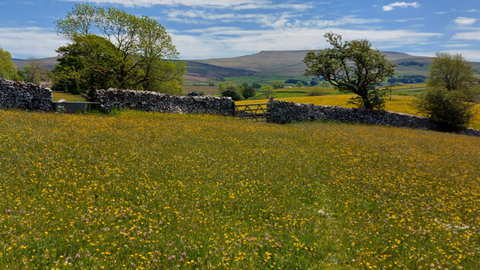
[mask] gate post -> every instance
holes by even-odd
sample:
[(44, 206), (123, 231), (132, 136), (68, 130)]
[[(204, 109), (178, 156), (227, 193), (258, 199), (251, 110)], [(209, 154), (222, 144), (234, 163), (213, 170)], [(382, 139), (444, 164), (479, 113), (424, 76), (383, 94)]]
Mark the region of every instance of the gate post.
[(268, 122), (272, 122), (273, 118), (273, 111), (274, 97), (271, 97), (269, 101), (267, 103), (266, 121), (268, 124)]

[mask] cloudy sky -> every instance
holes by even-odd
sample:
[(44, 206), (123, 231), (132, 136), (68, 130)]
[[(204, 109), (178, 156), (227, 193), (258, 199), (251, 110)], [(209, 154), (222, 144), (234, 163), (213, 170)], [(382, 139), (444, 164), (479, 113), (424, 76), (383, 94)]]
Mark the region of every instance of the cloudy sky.
[(238, 56), (256, 53), (263, 50), (288, 50), (321, 49), (328, 46), (323, 36), (327, 31), (341, 34), (345, 40), (360, 39), (367, 39), (380, 50), (396, 51), (425, 56), (431, 56), (437, 51), (445, 51), (462, 54), (467, 60), (480, 61), (480, 0), (419, 0), (415, 2), (397, 2), (389, 0), (341, 0), (327, 1), (275, 0), (0, 0), (0, 47), (10, 52), (14, 58), (39, 58), (56, 56), (55, 49), (66, 44), (66, 40), (56, 35), (54, 22), (62, 18), (70, 11), (76, 2), (105, 7), (114, 6), (136, 15), (146, 15), (157, 19), (172, 37), (182, 59), (201, 59)]

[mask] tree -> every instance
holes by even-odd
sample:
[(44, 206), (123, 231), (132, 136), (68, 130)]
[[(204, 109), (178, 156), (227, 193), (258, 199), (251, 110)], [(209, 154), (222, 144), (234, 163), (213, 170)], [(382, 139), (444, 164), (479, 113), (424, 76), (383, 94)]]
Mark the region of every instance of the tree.
[(220, 83), (218, 87), (218, 91), (219, 90), (222, 97), (230, 97), (235, 101), (245, 100), (242, 94), (240, 93), (239, 88), (235, 83), (231, 82), (226, 82), (228, 83)]
[(449, 131), (456, 131), (466, 129), (475, 114), (473, 110), (474, 104), (470, 102), (479, 91), (477, 79), (473, 76), (474, 71), (471, 65), (459, 54), (452, 55), (447, 53), (443, 53), (437, 52), (430, 68), (430, 77), (427, 81), (427, 90), (420, 95), (418, 99), (414, 101), (414, 106), (422, 114), (430, 118), (443, 129)]
[(41, 66), (41, 62), (37, 59), (31, 58), (28, 60), (29, 64), (30, 65), (25, 66), (24, 69), (24, 79), (26, 82), (30, 82), (35, 84), (40, 85), (41, 82), (50, 81), (52, 77), (52, 72), (46, 69)]
[[(108, 59), (109, 63), (88, 62), (88, 64), (100, 64), (99, 68), (95, 67), (88, 70), (78, 70), (82, 68), (82, 64), (75, 66), (76, 72), (85, 73), (94, 72), (88, 76), (94, 77), (103, 76), (108, 71), (108, 78), (115, 82), (113, 87), (125, 89), (141, 89), (153, 91), (167, 91), (172, 88), (177, 93), (183, 83), (182, 76), (186, 71), (185, 64), (181, 62), (169, 63), (178, 57), (178, 53), (164, 27), (155, 20), (145, 16), (135, 16), (113, 7), (109, 8), (93, 7), (86, 4), (76, 4), (71, 13), (69, 12), (64, 19), (56, 21), (57, 33), (72, 41), (74, 46), (79, 42), (87, 42), (84, 38), (91, 39), (93, 44), (102, 45), (90, 48), (99, 48), (108, 44), (97, 38), (102, 38), (111, 43), (116, 54), (109, 48), (108, 55), (102, 55), (102, 51), (87, 51), (82, 53)], [(71, 48), (64, 51), (63, 57), (70, 57)], [(56, 72), (66, 71), (59, 68)], [(65, 67), (72, 70), (72, 66)], [(89, 59), (94, 60), (94, 56)], [(71, 56), (75, 58), (76, 54)]]
[(69, 45), (60, 47), (57, 51), (60, 57), (56, 66), (53, 71), (54, 75), (53, 79), (54, 85), (54, 89), (66, 91), (76, 94), (85, 92), (88, 96), (92, 97), (96, 89), (106, 89), (117, 86), (116, 76), (120, 71), (120, 66), (122, 62), (122, 56), (113, 43), (102, 37), (90, 34), (84, 36), (76, 35), (73, 38), (73, 43)]
[(261, 89), (262, 85), (261, 87), (261, 84), (257, 83), (253, 83), (252, 85), (254, 89)]
[(284, 84), (280, 82), (275, 81), (275, 82), (272, 83), (273, 89), (280, 89), (284, 87)]
[(304, 87), (305, 86), (303, 82), (301, 81), (297, 81), (296, 86), (297, 87)]
[(340, 91), (344, 93), (355, 93), (359, 97), (353, 98), (351, 102), (356, 104), (360, 107), (371, 109), (382, 109), (384, 105), (383, 95), (381, 91), (377, 89), (370, 89), (370, 85), (375, 85), (384, 81), (385, 77), (395, 74), (395, 70), (396, 64), (389, 62), (383, 54), (379, 50), (371, 48), (371, 44), (366, 40), (358, 40), (342, 42), (341, 36), (333, 33), (328, 33), (324, 36), (333, 47), (316, 52), (311, 50), (302, 61), (308, 66), (304, 76), (314, 76), (318, 78), (323, 78)]
[(273, 90), (272, 86), (263, 86), (261, 89), (261, 91), (265, 93), (267, 99), (273, 98), (275, 95), (274, 88)]
[(0, 78), (4, 78), (10, 80), (15, 80), (19, 79), (19, 76), (10, 53), (8, 51), (4, 51), (0, 46)]
[(244, 83), (241, 88), (240, 91), (245, 99), (248, 99), (255, 96), (256, 94), (255, 90), (253, 86), (249, 86), (248, 83)]
[(465, 60), (460, 54), (452, 54), (440, 52), (436, 52), (436, 57), (432, 59), (432, 64), (430, 68), (430, 77), (427, 81), (427, 87), (438, 88), (443, 88), (449, 91), (458, 91), (463, 93), (467, 101), (472, 101), (476, 95), (478, 95), (480, 91), (477, 80), (474, 76), (475, 71), (470, 63)]
[(420, 95), (418, 99), (414, 101), (414, 105), (420, 113), (430, 118), (442, 129), (448, 131), (457, 131), (466, 129), (471, 121), (475, 114), (473, 111), (474, 104), (472, 103), (465, 102), (465, 95), (459, 91), (451, 91), (441, 87), (433, 87), (429, 86), (426, 91)]

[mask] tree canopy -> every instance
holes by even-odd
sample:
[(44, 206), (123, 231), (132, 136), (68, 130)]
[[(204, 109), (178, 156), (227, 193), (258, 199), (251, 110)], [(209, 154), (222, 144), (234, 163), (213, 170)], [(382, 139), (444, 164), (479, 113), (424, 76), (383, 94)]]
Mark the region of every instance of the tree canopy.
[(430, 77), (427, 81), (427, 87), (443, 88), (449, 91), (458, 91), (462, 93), (468, 101), (472, 101), (475, 96), (480, 92), (477, 80), (474, 76), (474, 70), (471, 64), (464, 59), (460, 54), (451, 54), (443, 52), (437, 52), (436, 57), (432, 59), (432, 64), (430, 68)]
[(242, 96), (241, 89), (235, 83), (231, 82), (227, 82), (225, 83), (220, 83), (218, 87), (218, 89), (222, 97), (231, 97), (234, 101), (238, 101), (246, 99)]
[(379, 109), (383, 108), (384, 104), (383, 96), (381, 92), (373, 86), (384, 81), (385, 77), (394, 75), (396, 64), (392, 63), (377, 49), (372, 49), (370, 42), (366, 40), (358, 40), (342, 42), (341, 36), (333, 33), (328, 33), (324, 36), (334, 48), (328, 48), (317, 52), (313, 51), (308, 52), (303, 61), (307, 66), (305, 76), (314, 76), (318, 78), (322, 78), (342, 92), (349, 93), (354, 93), (359, 95), (351, 101), (361, 107), (371, 109), (375, 108)]
[(56, 21), (57, 33), (69, 39), (72, 43), (57, 50), (61, 58), (59, 66), (55, 70), (54, 80), (59, 88), (65, 90), (90, 91), (94, 88), (115, 87), (125, 89), (139, 89), (152, 91), (171, 92), (184, 91), (180, 85), (184, 82), (182, 77), (186, 70), (185, 64), (180, 61), (170, 61), (178, 57), (178, 53), (164, 27), (155, 20), (146, 16), (135, 16), (113, 7), (108, 8), (94, 7), (87, 4), (76, 4), (71, 12), (63, 19)]
[(453, 54), (437, 52), (430, 68), (430, 77), (427, 81), (427, 90), (418, 97), (414, 102), (416, 109), (422, 114), (428, 117), (438, 124), (440, 128), (449, 131), (456, 131), (466, 129), (475, 115), (474, 108), (474, 104), (470, 102), (480, 92), (477, 80), (473, 75), (474, 71), (472, 65), (465, 60), (460, 54)]
[(0, 78), (3, 78), (11, 80), (15, 80), (19, 78), (12, 58), (10, 52), (3, 50), (0, 46)]

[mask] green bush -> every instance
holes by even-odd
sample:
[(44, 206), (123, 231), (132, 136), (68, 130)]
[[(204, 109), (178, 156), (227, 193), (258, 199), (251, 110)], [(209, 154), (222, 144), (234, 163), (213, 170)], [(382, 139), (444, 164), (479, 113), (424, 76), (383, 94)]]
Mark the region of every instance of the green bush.
[(315, 89), (311, 91), (310, 91), (308, 95), (309, 96), (322, 96), (325, 94), (319, 89)]
[(414, 106), (418, 109), (420, 113), (430, 118), (442, 129), (448, 131), (458, 131), (466, 129), (475, 114), (473, 110), (474, 104), (466, 102), (465, 103), (466, 97), (461, 91), (450, 91), (444, 88), (432, 87), (427, 89), (427, 91), (420, 95), (418, 99), (414, 102)]

